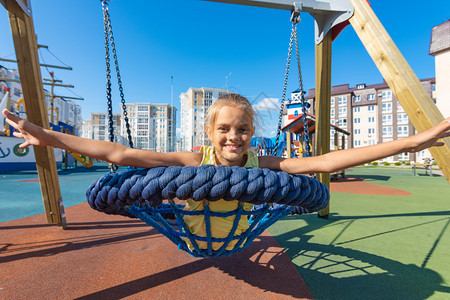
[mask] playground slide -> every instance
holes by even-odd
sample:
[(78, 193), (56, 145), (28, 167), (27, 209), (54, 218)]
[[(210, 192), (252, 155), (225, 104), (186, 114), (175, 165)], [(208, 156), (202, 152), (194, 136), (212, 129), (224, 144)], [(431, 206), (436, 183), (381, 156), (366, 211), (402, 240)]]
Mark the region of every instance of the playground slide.
[(91, 158), (81, 154), (68, 151), (69, 154), (71, 155), (79, 162), (85, 167), (87, 168), (91, 168), (93, 166), (93, 162)]

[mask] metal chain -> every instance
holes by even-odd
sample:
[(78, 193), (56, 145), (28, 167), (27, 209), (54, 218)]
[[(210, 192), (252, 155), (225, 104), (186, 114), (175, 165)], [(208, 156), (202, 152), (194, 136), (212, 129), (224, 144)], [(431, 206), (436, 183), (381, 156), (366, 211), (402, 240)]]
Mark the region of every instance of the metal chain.
[[(108, 110), (108, 116), (109, 138), (110, 142), (114, 142), (114, 126), (112, 110), (111, 80), (110, 59), (110, 47), (113, 54), (115, 64), (116, 72), (121, 99), (122, 107), (128, 138), (129, 146), (133, 149), (133, 144), (126, 106), (120, 73), (113, 34), (111, 22), (109, 12), (109, 8), (107, 2), (109, 0), (102, 0), (103, 17), (104, 23), (105, 47), (106, 73), (107, 83), (106, 89)], [(118, 167), (111, 163), (109, 165), (111, 174), (112, 172), (113, 174)], [(109, 41), (111, 41), (111, 48), (110, 46)]]
[(288, 55), (286, 67), (285, 77), (283, 87), (281, 102), (280, 113), (278, 123), (277, 133), (276, 138), (274, 151), (273, 149), (272, 154), (276, 156), (278, 147), (279, 145), (279, 140), (281, 132), (282, 121), (283, 115), (284, 105), (286, 94), (287, 85), (288, 81), (290, 65), (292, 53), (292, 49), (295, 30), (296, 26), (296, 22), (293, 22), (292, 27), (289, 45)]
[(133, 144), (130, 127), (127, 110), (123, 89), (121, 78), (116, 50), (110, 18), (109, 17), (109, 12), (108, 15), (108, 26), (109, 38), (111, 42), (111, 48), (113, 55), (115, 63), (116, 73), (121, 100), (122, 105), (122, 109), (124, 117), (126, 128), (129, 145), (132, 149), (133, 148)]
[(307, 120), (307, 108), (309, 107), (309, 103), (306, 102), (305, 97), (305, 93), (303, 89), (303, 85), (301, 67), (299, 51), (299, 46), (297, 32), (297, 28), (295, 28), (295, 32), (294, 37), (296, 52), (298, 69), (299, 83), (299, 88), (301, 100), (302, 110), (302, 117), (304, 134), (303, 135), (303, 143), (305, 147), (305, 151), (303, 152), (303, 156), (305, 157), (309, 157), (313, 154), (311, 154), (310, 143)]
[(108, 25), (109, 15), (108, 11), (107, 0), (102, 1), (103, 16), (104, 24), (105, 46), (106, 75), (107, 82), (106, 85), (106, 91), (108, 111), (109, 125), (109, 141), (114, 142), (113, 120), (112, 119), (112, 106), (111, 83), (111, 74), (110, 65), (109, 42), (109, 32)]

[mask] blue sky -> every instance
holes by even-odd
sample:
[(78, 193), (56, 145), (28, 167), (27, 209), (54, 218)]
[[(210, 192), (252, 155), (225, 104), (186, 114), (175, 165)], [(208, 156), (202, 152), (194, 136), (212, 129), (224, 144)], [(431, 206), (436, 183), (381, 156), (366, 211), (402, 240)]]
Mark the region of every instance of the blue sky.
[[(171, 103), (171, 75), (174, 83), (174, 105), (179, 108), (179, 95), (190, 87), (228, 88), (246, 96), (255, 104), (265, 98), (281, 98), (290, 32), (290, 13), (286, 11), (194, 0), (150, 1), (129, 1), (111, 0), (110, 9), (126, 101), (135, 102)], [(66, 64), (73, 67), (73, 71), (55, 70), (55, 76), (66, 83), (76, 85), (72, 90), (58, 89), (57, 93), (72, 96), (72, 92), (84, 97), (85, 101), (77, 101), (83, 108), (83, 118), (89, 118), (89, 113), (106, 111), (103, 21), (100, 0), (67, 0), (63, 1), (41, 0), (32, 0), (33, 15), (39, 44), (48, 45), (50, 51)], [(400, 0), (395, 1), (373, 0), (372, 7), (386, 29), (419, 78), (434, 77), (434, 58), (428, 54), (431, 28), (450, 19), (450, 5), (448, 0), (438, 0), (427, 3), (422, 1)], [(373, 84), (382, 82), (382, 77), (350, 25), (341, 34), (333, 44), (332, 71), (332, 85), (349, 83), (352, 87), (359, 83)], [(305, 89), (314, 88), (314, 30), (313, 17), (303, 13), (299, 30), (302, 70)], [(0, 6), (0, 58), (14, 58), (14, 51), (6, 9)], [(260, 113), (260, 123), (268, 135), (275, 128), (278, 111), (267, 110)], [(295, 68), (291, 68), (288, 92), (295, 90), (299, 86)], [(47, 51), (41, 49), (43, 58), (47, 64), (61, 64)], [(115, 112), (119, 112), (120, 97), (116, 88), (113, 100)], [(0, 62), (4, 66), (15, 68), (14, 64)], [(43, 77), (49, 78), (47, 70), (42, 69)]]

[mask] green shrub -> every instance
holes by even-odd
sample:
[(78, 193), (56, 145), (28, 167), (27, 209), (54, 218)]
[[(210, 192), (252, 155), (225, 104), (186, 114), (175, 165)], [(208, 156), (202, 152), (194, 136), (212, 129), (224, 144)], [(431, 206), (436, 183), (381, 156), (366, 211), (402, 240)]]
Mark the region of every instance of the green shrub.
[(435, 166), (438, 164), (435, 162), (433, 162), (432, 165)]
[(391, 164), (388, 162), (387, 162), (382, 163), (386, 166), (390, 166)]
[(410, 166), (411, 164), (412, 163), (408, 161), (406, 162), (405, 163), (406, 166)]
[(377, 166), (378, 164), (378, 162), (372, 162), (373, 167), (374, 166)]
[(398, 162), (395, 162), (396, 167), (397, 166), (400, 166), (402, 163), (397, 161)]

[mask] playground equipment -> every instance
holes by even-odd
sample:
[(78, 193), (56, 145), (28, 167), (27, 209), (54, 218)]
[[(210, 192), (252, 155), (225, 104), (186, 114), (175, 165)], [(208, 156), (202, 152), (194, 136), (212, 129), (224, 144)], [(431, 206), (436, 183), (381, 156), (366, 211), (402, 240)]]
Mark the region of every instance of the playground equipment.
[[(366, 0), (317, 1), (271, 0), (209, 0), (211, 1), (281, 9), (291, 11), (301, 11), (310, 13), (316, 20), (316, 114), (317, 133), (316, 156), (329, 152), (329, 142), (330, 136), (329, 123), (331, 83), (331, 53), (333, 36), (339, 31), (346, 20), (351, 24), (388, 84), (395, 94), (416, 129), (421, 132), (443, 121), (442, 115), (376, 16)], [(2, 5), (8, 10), (25, 101), (30, 112), (28, 118), (31, 122), (48, 129), (45, 102), (37, 53), (37, 45), (31, 13), (30, 0), (1, 0)], [(51, 150), (45, 147), (36, 147), (36, 161), (39, 161), (38, 173), (48, 222), (62, 224), (61, 210), (62, 203), (54, 156)], [(450, 182), (450, 164), (448, 160), (450, 153), (450, 145), (447, 138), (443, 147), (431, 148), (430, 151), (446, 178)], [(327, 185), (329, 181), (329, 174), (318, 174), (319, 180)], [(320, 213), (324, 215), (329, 214), (327, 209)]]
[[(91, 184), (87, 192), (88, 201), (92, 208), (107, 213), (138, 217), (167, 237), (181, 249), (196, 257), (217, 257), (231, 255), (244, 249), (269, 226), (292, 211), (294, 206), (297, 213), (307, 213), (323, 209), (329, 202), (329, 192), (325, 185), (313, 178), (300, 175), (290, 175), (284, 172), (257, 168), (250, 168), (204, 165), (199, 167), (160, 167), (149, 169), (137, 169), (119, 173), (108, 173)], [(226, 238), (214, 238), (211, 234), (211, 217), (225, 217), (235, 216), (232, 229)], [(201, 215), (205, 218), (206, 236), (192, 234), (182, 217), (186, 216)], [(220, 213), (209, 210), (209, 203), (220, 199), (240, 201), (236, 210)], [(181, 200), (191, 199), (203, 202), (204, 209), (200, 211), (183, 210), (184, 205), (175, 203), (175, 197)], [(249, 216), (250, 228), (237, 236), (236, 231), (242, 215)], [(243, 203), (257, 204), (256, 209), (245, 212)], [(176, 224), (165, 220), (163, 216), (172, 213), (176, 219)], [(207, 242), (207, 249), (200, 249), (196, 241)], [(213, 243), (225, 243), (217, 250), (211, 249)], [(234, 240), (238, 241), (231, 250), (226, 248)], [(185, 239), (189, 240), (195, 249), (189, 249)], [(168, 199), (169, 203), (161, 202)], [(272, 202), (276, 205), (267, 205)]]
[[(87, 191), (87, 199), (92, 208), (107, 213), (138, 217), (167, 237), (181, 249), (196, 257), (217, 257), (231, 255), (244, 249), (270, 225), (291, 212), (304, 213), (316, 211), (327, 206), (329, 199), (329, 192), (326, 186), (313, 178), (292, 175), (282, 172), (256, 168), (250, 169), (233, 167), (205, 165), (198, 167), (163, 167), (140, 170), (135, 169), (119, 174), (114, 174), (117, 167), (111, 164), (109, 173), (94, 182)], [(112, 119), (110, 52), (113, 53), (125, 122), (128, 134), (129, 147), (133, 147), (131, 133), (126, 108), (107, 0), (103, 0), (102, 4), (105, 34), (107, 97), (109, 124), (109, 140), (114, 142), (114, 127)], [(233, 226), (226, 238), (213, 237), (211, 217), (224, 218), (234, 216)], [(183, 216), (202, 215), (206, 226), (206, 236), (200, 236), (192, 233)], [(289, 49), (288, 61), (283, 94), (285, 95), (293, 40), (295, 40), (298, 62), (297, 24), (299, 20), (299, 13), (294, 12), (291, 18), (293, 24)], [(235, 210), (220, 213), (209, 209), (210, 203), (221, 199), (228, 201), (238, 200), (239, 204)], [(203, 210), (185, 210), (183, 204), (175, 204), (175, 198), (183, 200), (203, 201)], [(250, 226), (239, 235), (236, 231), (243, 215), (248, 217)], [(167, 222), (163, 216), (169, 214), (176, 216), (176, 223)], [(250, 211), (243, 210), (246, 202), (258, 205)], [(207, 249), (200, 248), (196, 241), (207, 242)], [(213, 249), (213, 243), (223, 243), (219, 249)], [(281, 122), (277, 136), (277, 149), (280, 134)], [(188, 246), (186, 239), (190, 241), (193, 249)], [(236, 239), (237, 243), (229, 244)], [(280, 113), (281, 120), (283, 106)], [(168, 203), (162, 202), (168, 199)]]

